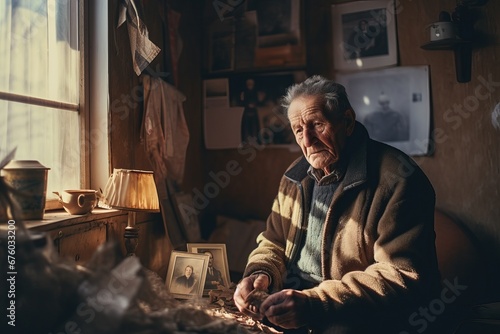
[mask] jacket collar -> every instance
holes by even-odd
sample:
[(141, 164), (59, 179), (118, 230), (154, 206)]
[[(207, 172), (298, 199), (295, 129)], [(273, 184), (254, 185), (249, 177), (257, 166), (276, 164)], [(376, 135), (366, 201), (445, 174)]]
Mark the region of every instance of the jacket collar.
[[(349, 150), (349, 160), (347, 169), (342, 182), (343, 189), (347, 190), (363, 183), (367, 180), (367, 146), (369, 138), (366, 128), (360, 123), (356, 121), (356, 124), (353, 133), (349, 139), (348, 138), (346, 149)], [(307, 171), (310, 165), (304, 157), (302, 157), (284, 173), (286, 177), (295, 182), (301, 182), (304, 178), (308, 177)]]

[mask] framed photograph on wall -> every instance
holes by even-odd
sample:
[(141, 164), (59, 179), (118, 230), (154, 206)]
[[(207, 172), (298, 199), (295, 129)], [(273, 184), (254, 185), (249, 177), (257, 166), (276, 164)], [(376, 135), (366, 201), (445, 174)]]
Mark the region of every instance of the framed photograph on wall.
[[(209, 73), (215, 73), (246, 70), (306, 67), (306, 45), (304, 36), (303, 17), (303, 0), (250, 0), (243, 1), (234, 8), (232, 4), (221, 1), (213, 2), (219, 17), (209, 21), (205, 34), (208, 61), (207, 68)], [(216, 8), (221, 8), (220, 12)]]
[(397, 44), (394, 0), (376, 0), (372, 1), (360, 1), (331, 5), (334, 67), (335, 71), (351, 71), (369, 69), (397, 65)]
[(255, 67), (294, 66), (298, 66), (305, 65), (305, 44), (302, 31), (301, 22), (301, 0), (256, 0), (249, 1), (248, 10), (255, 9), (257, 20), (257, 46), (255, 52)]
[(191, 298), (202, 297), (209, 261), (209, 256), (202, 253), (198, 254), (178, 251), (172, 251), (167, 272), (165, 285), (170, 294), (176, 298), (181, 299), (187, 299)]
[(206, 275), (205, 286), (204, 284), (203, 294), (207, 296), (209, 291), (217, 289), (219, 285), (226, 287), (229, 287), (230, 283), (229, 267), (227, 257), (226, 246), (225, 244), (207, 243), (187, 243), (187, 249), (189, 253), (198, 253), (207, 255), (209, 259)]
[(356, 119), (366, 127), (371, 138), (388, 144), (397, 148), (410, 155), (416, 156), (429, 154), (430, 132), (430, 100), (429, 77), (429, 66), (403, 66), (346, 74), (336, 74), (336, 80), (345, 86), (352, 106), (356, 114)]
[(265, 145), (269, 147), (278, 147), (282, 145), (294, 145), (295, 141), (286, 116), (280, 105), (280, 100), (290, 86), (305, 79), (305, 73), (301, 71), (294, 72), (282, 72), (258, 74), (250, 74), (236, 75), (231, 77), (229, 82), (230, 96), (230, 105), (233, 107), (242, 107), (243, 111), (240, 124), (240, 133), (241, 145), (245, 146), (250, 144)]
[(234, 22), (234, 18), (228, 18), (223, 21), (212, 24), (209, 29), (209, 58), (210, 72), (217, 72), (230, 71), (234, 69), (234, 45), (235, 41)]
[(282, 72), (275, 72), (236, 74), (227, 77), (229, 89), (228, 98), (229, 107), (219, 107), (214, 105), (213, 101), (205, 102), (204, 115), (204, 126), (205, 148), (210, 149), (219, 149), (242, 148), (250, 146), (256, 146), (270, 148), (287, 148), (293, 152), (299, 149), (292, 134), (288, 119), (279, 102), (290, 86), (306, 79), (306, 73), (302, 71), (284, 71)]

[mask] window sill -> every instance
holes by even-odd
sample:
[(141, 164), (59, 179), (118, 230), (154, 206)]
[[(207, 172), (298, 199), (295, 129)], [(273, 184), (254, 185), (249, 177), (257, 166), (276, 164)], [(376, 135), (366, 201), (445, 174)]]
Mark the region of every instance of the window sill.
[(42, 220), (27, 220), (23, 222), (28, 229), (35, 231), (47, 231), (59, 228), (98, 220), (102, 220), (120, 216), (126, 216), (128, 212), (112, 209), (94, 208), (91, 213), (83, 215), (72, 215), (63, 210), (46, 211)]
[(58, 198), (48, 197), (47, 197), (45, 205), (45, 212), (63, 209), (63, 207)]

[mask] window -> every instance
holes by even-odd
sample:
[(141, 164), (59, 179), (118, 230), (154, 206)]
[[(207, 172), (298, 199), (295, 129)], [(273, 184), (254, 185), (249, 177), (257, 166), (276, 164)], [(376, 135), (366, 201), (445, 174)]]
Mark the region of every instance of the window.
[(15, 148), (15, 160), (37, 160), (49, 169), (47, 194), (64, 189), (81, 188), (81, 135), (80, 126), (83, 89), (81, 73), (83, 57), (80, 51), (79, 21), (83, 6), (79, 0), (1, 0), (0, 5), (0, 57), (2, 65), (0, 72), (0, 158)]

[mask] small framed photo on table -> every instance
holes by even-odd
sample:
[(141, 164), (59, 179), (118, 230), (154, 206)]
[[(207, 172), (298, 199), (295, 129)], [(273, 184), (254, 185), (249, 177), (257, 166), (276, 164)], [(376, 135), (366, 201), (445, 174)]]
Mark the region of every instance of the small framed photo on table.
[(203, 291), (203, 295), (207, 295), (210, 290), (218, 289), (219, 286), (229, 287), (230, 281), (229, 268), (227, 259), (226, 244), (206, 243), (188, 243), (187, 248), (188, 252), (193, 253), (204, 254), (210, 259), (206, 271), (206, 278)]
[(350, 71), (368, 69), (397, 65), (397, 44), (394, 0), (376, 0), (372, 1), (358, 1), (331, 5), (334, 67), (335, 71)]
[(209, 260), (209, 256), (204, 254), (199, 254), (177, 251), (172, 251), (166, 277), (166, 285), (168, 292), (176, 298), (183, 299), (202, 297), (207, 271)]

